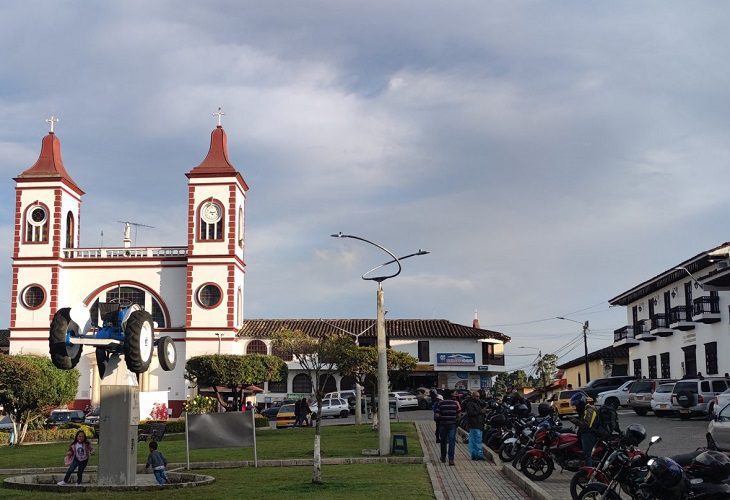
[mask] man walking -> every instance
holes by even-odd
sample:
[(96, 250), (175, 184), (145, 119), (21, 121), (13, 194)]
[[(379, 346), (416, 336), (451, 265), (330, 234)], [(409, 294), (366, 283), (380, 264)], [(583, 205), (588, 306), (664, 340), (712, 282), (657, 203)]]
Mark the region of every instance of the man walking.
[(439, 428), (440, 434), (441, 457), (440, 458), (442, 463), (446, 463), (447, 451), (448, 453), (449, 465), (454, 466), (457, 421), (458, 415), (461, 410), (459, 403), (454, 399), (452, 390), (444, 390), (444, 400), (440, 402), (435, 410)]
[(474, 391), (468, 399), (464, 403), (464, 410), (466, 414), (466, 421), (469, 432), (469, 448), (472, 460), (484, 460), (482, 445), (482, 433), (485, 414), (484, 409), (484, 405), (480, 397), (481, 395), (479, 391)]

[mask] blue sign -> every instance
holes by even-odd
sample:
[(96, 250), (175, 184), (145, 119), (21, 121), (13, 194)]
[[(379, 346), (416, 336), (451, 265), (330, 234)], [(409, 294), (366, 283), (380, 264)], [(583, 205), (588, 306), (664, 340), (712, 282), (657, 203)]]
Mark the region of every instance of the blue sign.
[(474, 353), (437, 353), (437, 366), (475, 366), (475, 357)]

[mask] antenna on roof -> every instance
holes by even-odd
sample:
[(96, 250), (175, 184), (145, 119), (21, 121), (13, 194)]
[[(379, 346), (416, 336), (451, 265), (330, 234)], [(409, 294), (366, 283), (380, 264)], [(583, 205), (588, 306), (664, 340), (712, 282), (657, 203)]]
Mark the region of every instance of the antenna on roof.
[(125, 242), (130, 241), (131, 243), (130, 234), (130, 226), (134, 226), (134, 244), (136, 247), (138, 227), (150, 228), (154, 228), (154, 226), (148, 225), (143, 224), (130, 221), (117, 221), (118, 223), (125, 224), (124, 237)]

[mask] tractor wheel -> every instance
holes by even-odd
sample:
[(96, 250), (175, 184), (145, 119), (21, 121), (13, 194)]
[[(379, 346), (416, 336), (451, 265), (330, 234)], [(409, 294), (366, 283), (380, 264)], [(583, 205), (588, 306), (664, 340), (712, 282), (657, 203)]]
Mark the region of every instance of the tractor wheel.
[(105, 375), (109, 360), (109, 355), (105, 349), (96, 347), (96, 358), (97, 366), (99, 377), (103, 379)]
[(132, 313), (126, 323), (124, 345), (125, 362), (129, 370), (134, 373), (143, 373), (148, 369), (152, 358), (154, 340), (153, 335), (153, 323), (150, 313), (140, 310)]
[(173, 339), (167, 335), (159, 339), (158, 344), (158, 357), (160, 365), (164, 371), (173, 371), (176, 365), (177, 358), (176, 349)]
[(50, 356), (54, 366), (60, 369), (69, 370), (75, 367), (79, 361), (83, 350), (82, 345), (66, 345), (66, 335), (69, 329), (71, 323), (70, 314), (70, 308), (62, 308), (57, 311), (54, 316), (50, 326), (49, 347)]

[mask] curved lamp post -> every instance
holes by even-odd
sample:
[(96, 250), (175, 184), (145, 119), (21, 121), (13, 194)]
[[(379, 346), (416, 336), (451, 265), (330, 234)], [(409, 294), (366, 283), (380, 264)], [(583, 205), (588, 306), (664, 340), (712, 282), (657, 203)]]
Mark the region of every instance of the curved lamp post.
[[(389, 409), (387, 359), (386, 343), (384, 297), (382, 285), (383, 281), (397, 276), (402, 272), (401, 260), (412, 257), (431, 253), (423, 250), (402, 257), (398, 257), (386, 248), (378, 244), (364, 238), (339, 232), (330, 236), (337, 238), (349, 238), (359, 240), (374, 246), (387, 253), (393, 259), (371, 269), (362, 275), (362, 280), (373, 281), (378, 284), (377, 297), (377, 341), (378, 363), (378, 415), (379, 449), (382, 456), (390, 455), (391, 449), (391, 439)], [(397, 264), (397, 271), (389, 274), (370, 275), (376, 271), (393, 263)]]
[(590, 374), (588, 353), (587, 340), (587, 334), (589, 327), (589, 323), (587, 320), (583, 323), (569, 318), (563, 317), (556, 317), (556, 319), (573, 322), (582, 325), (583, 329), (584, 351), (584, 360), (586, 375), (586, 385), (590, 380)]

